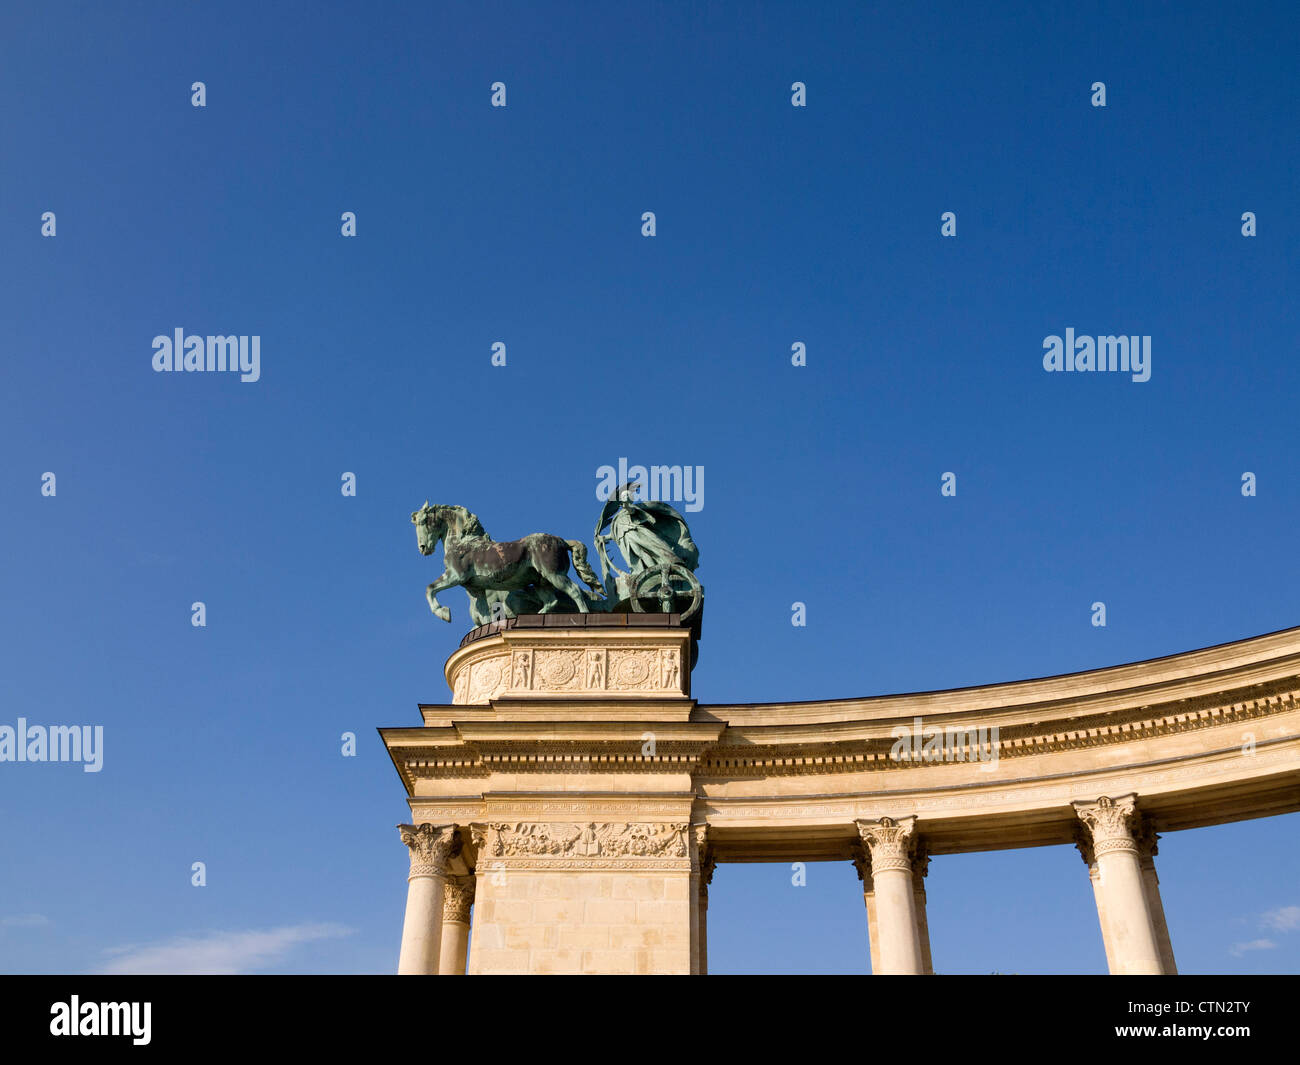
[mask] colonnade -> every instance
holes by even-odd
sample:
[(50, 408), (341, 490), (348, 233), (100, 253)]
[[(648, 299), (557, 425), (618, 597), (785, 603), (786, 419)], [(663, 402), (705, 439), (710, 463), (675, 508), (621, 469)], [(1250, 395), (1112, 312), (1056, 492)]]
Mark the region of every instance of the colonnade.
[[(1150, 820), (1140, 812), (1136, 794), (1072, 802), (1076, 842), (1091, 879), (1109, 971), (1114, 974), (1175, 974), (1176, 969), (1154, 863), (1158, 841)], [(923, 826), (915, 816), (854, 821), (858, 841), (854, 863), (863, 886), (872, 973), (879, 974), (928, 974), (933, 972), (926, 907), (925, 883), (930, 857)], [(399, 825), (402, 839), (410, 851), (409, 886), (398, 973), (459, 975), (466, 973), (471, 911), (475, 895), (476, 875), (454, 875), (448, 865), (462, 850), (459, 826)], [(715, 865), (706, 824), (692, 826), (697, 857), (691, 882), (698, 901), (693, 913), (700, 973), (707, 972), (707, 931), (708, 887)]]
[(472, 875), (455, 876), (448, 870), (449, 861), (459, 853), (462, 843), (457, 826), (409, 825), (398, 825), (402, 841), (409, 849), (410, 866), (407, 901), (398, 966), (398, 975), (463, 975), (466, 971), (471, 909), (474, 898), (476, 877)]
[[(1158, 838), (1149, 820), (1139, 813), (1136, 794), (1071, 803), (1076, 817), (1076, 843), (1087, 866), (1092, 884), (1109, 971), (1113, 974), (1177, 974), (1173, 952), (1162, 903), (1154, 861)], [(863, 846), (855, 865), (863, 882), (873, 974), (932, 974), (924, 881), (930, 864), (924, 836), (918, 830), (916, 817), (855, 821)]]

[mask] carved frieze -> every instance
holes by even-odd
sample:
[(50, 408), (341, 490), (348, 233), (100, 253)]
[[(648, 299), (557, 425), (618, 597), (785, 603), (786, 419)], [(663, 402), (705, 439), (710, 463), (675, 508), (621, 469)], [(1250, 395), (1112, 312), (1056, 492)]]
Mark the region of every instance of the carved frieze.
[(564, 868), (595, 867), (617, 867), (621, 863), (639, 864), (644, 861), (668, 860), (689, 867), (688, 824), (682, 823), (587, 822), (491, 822), (475, 830), (475, 840), (479, 841), (478, 860), (480, 867), (487, 863), (494, 868), (501, 860), (524, 859)]
[(516, 697), (529, 694), (598, 693), (679, 695), (684, 693), (681, 650), (676, 647), (633, 646), (603, 647), (566, 647), (520, 646), (516, 644), (495, 654), (482, 654), (459, 663), (451, 677), (453, 704), (482, 704), (504, 696)]
[[(508, 687), (510, 680), (507, 669), (510, 663), (507, 655), (499, 655), (472, 662), (469, 667), (468, 703), (480, 704), (498, 696)], [(521, 669), (517, 663), (516, 670)]]
[[(582, 666), (584, 655), (580, 650), (560, 649), (536, 650), (535, 686), (538, 690), (553, 691), (563, 691), (581, 687), (584, 681)], [(526, 651), (516, 652), (516, 656), (531, 654)]]

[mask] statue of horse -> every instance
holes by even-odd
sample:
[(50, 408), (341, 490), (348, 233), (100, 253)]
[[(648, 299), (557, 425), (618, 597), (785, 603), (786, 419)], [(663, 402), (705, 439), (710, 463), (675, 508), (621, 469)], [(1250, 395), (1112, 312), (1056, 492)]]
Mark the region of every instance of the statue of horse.
[(590, 613), (587, 598), (581, 587), (568, 576), (570, 559), (579, 576), (592, 590), (595, 598), (603, 597), (599, 580), (587, 561), (585, 544), (538, 532), (510, 542), (495, 542), (489, 537), (476, 515), (457, 505), (431, 505), (426, 501), (421, 509), (411, 514), (421, 555), (432, 555), (440, 540), (444, 549), (444, 573), (427, 587), (426, 596), (433, 614), (445, 621), (451, 621), (451, 610), (437, 601), (437, 593), (456, 586), (465, 587), (476, 624), (497, 620), (492, 611), (493, 604), (505, 605), (512, 613), (547, 613), (570, 600), (579, 612)]

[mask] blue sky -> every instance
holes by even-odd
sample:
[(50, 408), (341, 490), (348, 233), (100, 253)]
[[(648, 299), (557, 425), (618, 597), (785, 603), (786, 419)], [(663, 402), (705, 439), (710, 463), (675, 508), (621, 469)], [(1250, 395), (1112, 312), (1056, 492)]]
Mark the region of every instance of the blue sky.
[[(470, 623), (462, 593), (448, 593), (452, 625), (432, 619), (422, 597), (438, 565), (418, 555), (408, 514), (426, 499), (469, 505), (498, 540), (543, 530), (591, 540), (597, 467), (628, 461), (704, 467), (704, 509), (690, 516), (710, 605), (693, 688), (704, 703), (826, 698), (950, 687), (1069, 672), (1200, 647), (1300, 624), (1294, 533), (1300, 514), (1296, 432), (1298, 16), (1293, 4), (1056, 4), (999, 14), (961, 4), (913, 5), (135, 4), (9, 3), (0, 14), (0, 296), (6, 379), (0, 392), (3, 721), (103, 725), (105, 768), (0, 764), (0, 971), (88, 972), (145, 958), (201, 957), (256, 972), (392, 972), (405, 900), (404, 794), (374, 728), (418, 723), (416, 704), (448, 698), (440, 667)], [(927, 881), (935, 967), (944, 972), (1103, 971), (1104, 961), (1086, 870), (1072, 847), (935, 858)], [(1300, 967), (1298, 817), (1167, 835), (1157, 862), (1180, 969), (1275, 973)], [(709, 909), (713, 971), (867, 971), (865, 916), (851, 865), (811, 865), (806, 888), (783, 865), (719, 867)], [(151, 371), (152, 338), (175, 330), (261, 336), (261, 380)], [(1065, 331), (1152, 336), (1152, 379), (1043, 372), (1042, 338)], [(358, 757), (339, 756), (342, 731), (358, 734)], [(807, 603), (808, 627), (790, 626), (791, 602)], [(940, 237), (941, 212), (957, 213), (957, 237)], [(942, 472), (958, 474), (958, 496), (940, 497)], [(357, 237), (340, 236), (341, 212), (357, 213)], [(792, 82), (806, 82), (808, 107), (791, 107)], [(1107, 107), (1090, 106), (1092, 82), (1107, 83)], [(209, 885), (190, 887), (191, 862), (202, 860)], [(40, 236), (43, 211), (56, 212), (57, 237)], [(1242, 472), (1258, 475), (1258, 496), (1242, 498)], [(356, 498), (339, 494), (342, 472), (357, 474)], [(194, 600), (207, 604), (207, 627), (189, 624)], [(192, 82), (206, 83), (207, 107), (190, 106)], [(1107, 603), (1107, 627), (1089, 624), (1095, 600)], [(657, 236), (641, 237), (642, 212), (656, 212)], [(1241, 236), (1244, 211), (1256, 212), (1258, 237)], [(57, 497), (41, 496), (43, 472), (57, 473)], [(499, 79), (509, 106), (488, 104)]]

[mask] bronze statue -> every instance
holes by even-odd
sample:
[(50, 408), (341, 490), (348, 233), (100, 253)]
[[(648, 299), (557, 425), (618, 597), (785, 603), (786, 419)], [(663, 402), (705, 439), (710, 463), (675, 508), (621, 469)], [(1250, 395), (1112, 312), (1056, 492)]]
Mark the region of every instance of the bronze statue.
[[(456, 586), (465, 587), (476, 626), (522, 614), (626, 610), (676, 612), (686, 621), (702, 608), (703, 590), (694, 573), (700, 556), (682, 514), (663, 501), (637, 501), (637, 484), (621, 486), (606, 503), (597, 522), (595, 538), (603, 571), (599, 579), (589, 564), (584, 543), (537, 532), (518, 540), (498, 543), (487, 534), (477, 516), (460, 506), (428, 504), (411, 514), (421, 555), (432, 555), (440, 541), (444, 550), (444, 573), (426, 588), (426, 597), (433, 614), (448, 622), (452, 612), (437, 600), (437, 593)], [(612, 563), (606, 546), (611, 541), (618, 547), (629, 569), (625, 572)], [(590, 595), (568, 576), (569, 562), (591, 591)], [(604, 664), (591, 666), (603, 674)]]
[[(567, 611), (590, 612), (589, 602), (582, 589), (568, 576), (570, 557), (578, 574), (598, 598), (602, 594), (598, 579), (587, 561), (584, 543), (537, 532), (519, 540), (497, 543), (490, 538), (476, 516), (463, 507), (452, 505), (431, 505), (427, 502), (410, 517), (416, 528), (420, 554), (431, 555), (440, 540), (444, 549), (444, 572), (425, 592), (431, 611), (444, 621), (451, 621), (450, 609), (436, 600), (437, 593), (458, 585), (466, 588), (476, 625), (493, 621), (493, 604), (504, 604), (506, 617), (519, 613), (547, 613), (559, 607)], [(509, 598), (489, 598), (489, 592), (524, 592), (511, 606)]]

